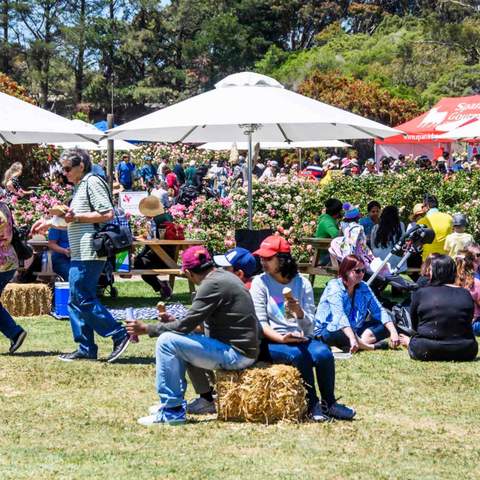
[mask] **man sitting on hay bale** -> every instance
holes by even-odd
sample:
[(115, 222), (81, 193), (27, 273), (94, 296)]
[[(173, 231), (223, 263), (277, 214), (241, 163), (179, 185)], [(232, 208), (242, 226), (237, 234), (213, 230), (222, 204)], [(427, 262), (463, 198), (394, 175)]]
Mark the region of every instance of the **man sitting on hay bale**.
[[(148, 325), (138, 321), (127, 322), (127, 329), (130, 334), (147, 334), (152, 337), (159, 336), (156, 349), (156, 383), (160, 401), (157, 413), (141, 418), (137, 421), (143, 425), (166, 424), (177, 424), (186, 422), (186, 404), (184, 397), (186, 386), (185, 372), (187, 364), (206, 369), (242, 370), (250, 366), (255, 362), (259, 351), (258, 324), (252, 299), (240, 279), (231, 273), (221, 269), (216, 269), (209, 253), (205, 247), (195, 246), (186, 250), (182, 256), (182, 268), (188, 279), (194, 282), (199, 287), (190, 311), (183, 320), (177, 320), (167, 313), (162, 316), (161, 323)], [(209, 337), (193, 331), (204, 323), (209, 332)]]

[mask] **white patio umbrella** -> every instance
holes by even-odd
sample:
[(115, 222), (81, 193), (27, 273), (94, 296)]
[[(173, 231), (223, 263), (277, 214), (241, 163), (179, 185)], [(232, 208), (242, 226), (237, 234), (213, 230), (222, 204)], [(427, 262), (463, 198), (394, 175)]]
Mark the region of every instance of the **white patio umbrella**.
[(340, 109), (325, 104), (285, 89), (279, 82), (269, 77), (249, 72), (245, 72), (228, 76), (215, 85), (215, 89), (196, 96), (117, 127), (108, 132), (110, 138), (116, 138), (158, 141), (200, 143), (215, 141), (233, 142), (242, 141), (247, 136), (249, 146), (248, 165), (248, 208), (249, 228), (252, 228), (252, 145), (258, 142), (278, 142), (389, 137), (402, 132)]
[[(292, 142), (288, 143), (284, 142), (260, 142), (260, 150), (298, 149), (321, 148), (346, 148), (351, 146), (350, 144), (336, 140), (323, 140), (325, 141), (301, 142)], [(237, 150), (248, 150), (248, 142), (208, 142), (197, 147), (198, 149), (216, 151), (230, 150), (235, 143)]]
[[(106, 138), (97, 143), (95, 142), (81, 140), (74, 142), (58, 142), (52, 143), (55, 147), (64, 149), (79, 148), (86, 150), (106, 151), (108, 148), (108, 142)], [(128, 151), (137, 149), (138, 147), (130, 143), (120, 139), (114, 140), (114, 151)], [(78, 119), (75, 119), (71, 121), (76, 124), (80, 124), (91, 131), (94, 136), (99, 134), (105, 135), (104, 132), (93, 125)]]
[(59, 142), (82, 141), (86, 140), (95, 142), (104, 136), (104, 132), (94, 132), (82, 125), (4, 93), (0, 93), (0, 142), (5, 142), (15, 144), (48, 143)]
[(442, 139), (473, 139), (480, 138), (480, 119), (477, 119), (465, 125), (455, 129), (449, 131), (441, 135), (439, 135), (435, 138)]

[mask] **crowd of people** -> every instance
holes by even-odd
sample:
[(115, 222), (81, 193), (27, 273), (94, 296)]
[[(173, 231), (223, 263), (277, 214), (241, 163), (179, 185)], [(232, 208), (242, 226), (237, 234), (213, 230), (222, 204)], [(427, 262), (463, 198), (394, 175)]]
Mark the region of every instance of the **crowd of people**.
[[(156, 348), (156, 386), (159, 400), (139, 422), (144, 425), (185, 423), (187, 414), (215, 412), (213, 369), (240, 370), (252, 366), (258, 360), (292, 365), (298, 369), (305, 383), (309, 416), (313, 421), (352, 420), (356, 410), (336, 401), (334, 351), (350, 355), (362, 351), (406, 347), (411, 358), (419, 360), (473, 360), (479, 351), (475, 336), (480, 334), (480, 247), (467, 232), (466, 218), (461, 213), (452, 217), (440, 211), (437, 199), (428, 194), (414, 207), (410, 225), (401, 223), (396, 205), (382, 207), (376, 200), (369, 203), (365, 217), (358, 207), (333, 198), (328, 200), (318, 220), (317, 237), (332, 239), (329, 253), (320, 262), (338, 266), (338, 275), (328, 282), (316, 306), (312, 284), (300, 273), (289, 242), (279, 235), (267, 236), (253, 253), (239, 246), (215, 257), (203, 246), (190, 247), (182, 253), (182, 272), (198, 288), (191, 307), (183, 318), (175, 318), (168, 312), (159, 314), (158, 323), (128, 320), (125, 325), (115, 320), (97, 297), (96, 285), (107, 260), (93, 249), (94, 226), (118, 219), (118, 214), (106, 182), (96, 172), (86, 151), (75, 149), (62, 154), (61, 172), (74, 187), (72, 200), (64, 216), (65, 225), (54, 225), (51, 218), (41, 218), (32, 227), (32, 234), (48, 233), (50, 249), (69, 259), (68, 268), (61, 258), (55, 259), (70, 285), (68, 309), (73, 339), (78, 346), (73, 352), (60, 355), (62, 361), (95, 360), (98, 355), (95, 334), (112, 339), (113, 345), (107, 361), (114, 362), (123, 354), (136, 335), (158, 337)], [(183, 185), (213, 189), (223, 196), (232, 177), (244, 182), (244, 159), (229, 173), (225, 164), (215, 164), (208, 169), (191, 165), (185, 170), (180, 159), (172, 170), (167, 163), (156, 166), (150, 157), (139, 171), (142, 184), (152, 194), (142, 200), (141, 210), (157, 233), (172, 223), (164, 195), (154, 195), (157, 189), (179, 197)], [(432, 230), (435, 236), (409, 264), (423, 268), (415, 279), (415, 290), (405, 305), (411, 321), (411, 329), (405, 329), (384, 305), (377, 289), (365, 281), (375, 272), (374, 261), (386, 259), (393, 247), (409, 232), (422, 225)], [(7, 204), (0, 201), (0, 294), (15, 274), (18, 262), (12, 240), (14, 227), (12, 214)], [(10, 353), (14, 353), (24, 342), (27, 332), (0, 306), (0, 331), (10, 340)], [(119, 188), (132, 188), (136, 170), (127, 155), (116, 169)], [(402, 261), (398, 254), (391, 257), (380, 273), (387, 280)], [(147, 248), (135, 258), (137, 268), (152, 268), (152, 257)], [(187, 372), (199, 397), (187, 404), (184, 399)], [(270, 162), (257, 175), (260, 180), (282, 173), (278, 166)], [(166, 297), (171, 294), (157, 277), (147, 277), (153, 289)], [(308, 169), (325, 179), (325, 165)], [(364, 168), (375, 174), (369, 161)], [(330, 158), (328, 162), (337, 165), (339, 160)], [(11, 183), (7, 188), (22, 188)]]

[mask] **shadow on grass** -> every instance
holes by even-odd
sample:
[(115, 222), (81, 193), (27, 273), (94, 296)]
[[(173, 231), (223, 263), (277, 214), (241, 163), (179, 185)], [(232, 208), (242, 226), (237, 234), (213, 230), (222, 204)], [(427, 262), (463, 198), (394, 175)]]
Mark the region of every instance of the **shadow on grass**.
[[(115, 365), (118, 364), (122, 364), (126, 365), (130, 364), (133, 365), (137, 364), (140, 365), (144, 365), (155, 364), (155, 358), (152, 354), (152, 356), (141, 356), (120, 358), (113, 362)], [(101, 362), (107, 363), (106, 359)]]
[(40, 357), (57, 356), (65, 352), (57, 351), (23, 351), (21, 352), (17, 352), (13, 354), (11, 354), (7, 352), (0, 354), (0, 356), (19, 357)]

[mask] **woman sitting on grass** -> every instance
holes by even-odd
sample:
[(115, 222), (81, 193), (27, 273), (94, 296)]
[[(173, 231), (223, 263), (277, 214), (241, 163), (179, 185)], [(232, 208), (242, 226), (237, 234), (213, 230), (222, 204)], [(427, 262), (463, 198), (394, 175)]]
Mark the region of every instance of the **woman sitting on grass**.
[[(331, 418), (350, 420), (355, 416), (356, 411), (336, 402), (334, 390), (335, 380), (335, 366), (333, 354), (323, 342), (312, 339), (313, 321), (315, 308), (312, 287), (309, 281), (298, 273), (297, 265), (290, 252), (290, 245), (283, 237), (273, 235), (266, 238), (254, 254), (260, 257), (264, 273), (254, 278), (250, 291), (254, 303), (256, 315), (260, 322), (267, 345), (266, 360), (279, 363), (292, 365), (299, 369), (306, 386), (309, 412), (314, 421), (325, 421)], [(315, 386), (314, 367), (321, 396), (321, 403), (317, 396)]]
[(472, 253), (467, 250), (459, 252), (456, 258), (457, 277), (455, 283), (456, 285), (467, 289), (470, 293), (474, 302), (473, 331), (476, 336), (480, 336), (480, 278), (475, 275), (477, 264), (478, 264), (477, 257)]
[(429, 361), (471, 361), (477, 356), (478, 346), (473, 333), (472, 322), (474, 311), (474, 302), (468, 290), (455, 285), (456, 277), (456, 266), (452, 258), (447, 255), (439, 255), (432, 259), (430, 270), (430, 283), (426, 286), (413, 293), (410, 314), (413, 328), (417, 333), (411, 338), (400, 334), (401, 345), (407, 346), (411, 359)]
[(370, 288), (363, 280), (365, 272), (365, 265), (357, 255), (348, 255), (342, 261), (339, 268), (338, 278), (329, 281), (322, 295), (316, 311), (314, 336), (321, 339), (329, 345), (354, 353), (360, 350), (372, 350), (388, 347), (388, 342), (381, 342), (389, 336), (393, 348), (399, 346), (399, 339), (397, 331), (391, 319)]

